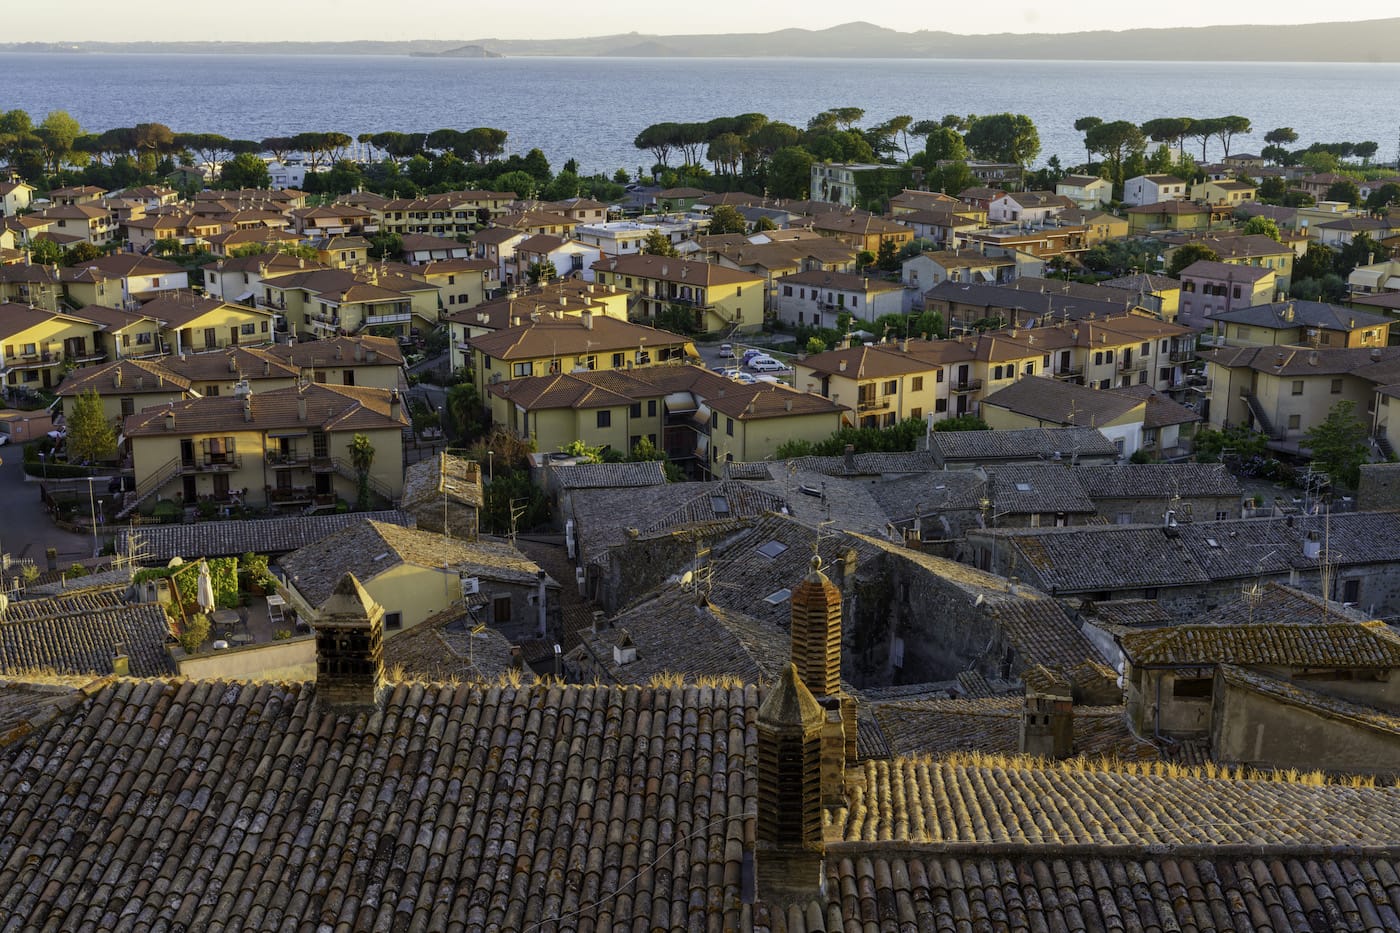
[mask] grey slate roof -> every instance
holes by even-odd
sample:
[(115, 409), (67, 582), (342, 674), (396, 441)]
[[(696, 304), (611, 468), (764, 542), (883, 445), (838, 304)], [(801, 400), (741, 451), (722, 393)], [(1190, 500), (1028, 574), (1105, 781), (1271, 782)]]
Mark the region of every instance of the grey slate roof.
[(1048, 513), (1091, 514), (1096, 511), (1094, 503), (1086, 493), (1076, 468), (1063, 461), (1059, 463), (1003, 464), (986, 470), (994, 514), (1035, 514)]
[(126, 605), (122, 595), (125, 587), (30, 599), (11, 599), (6, 609), (0, 613), (0, 623), (5, 623), (54, 616), (97, 612)]
[(1193, 463), (1176, 463), (1086, 465), (1078, 468), (1077, 473), (1087, 494), (1094, 499), (1126, 498), (1130, 499), (1182, 497), (1238, 497), (1241, 493), (1239, 483), (1223, 464)]
[(1112, 441), (1096, 429), (1088, 427), (1068, 428), (1036, 428), (984, 431), (953, 431), (933, 432), (931, 440), (931, 452), (939, 466), (950, 463), (993, 463), (999, 461), (1054, 460), (1057, 454), (1067, 461), (1076, 455), (1082, 457), (1115, 457), (1118, 451)]
[(551, 482), (560, 489), (608, 488), (661, 485), (667, 482), (662, 463), (657, 460), (632, 463), (606, 463), (550, 466)]
[(1333, 514), (1328, 522), (1317, 516), (1295, 518), (1291, 524), (1269, 519), (1250, 519), (1180, 524), (1169, 531), (1160, 525), (1092, 525), (1076, 527), (979, 531), (979, 535), (997, 536), (1001, 547), (1015, 548), (1021, 562), (1033, 569), (1042, 587), (1054, 587), (1059, 595), (1120, 589), (1180, 586), (1211, 581), (1283, 574), (1293, 570), (1316, 573), (1320, 561), (1303, 554), (1304, 537), (1311, 531), (1321, 537), (1326, 533), (1331, 564), (1337, 568), (1400, 560), (1400, 513), (1358, 512)]
[(296, 550), (343, 528), (368, 520), (413, 527), (414, 520), (408, 513), (396, 510), (389, 511), (331, 514), (266, 519), (205, 522), (191, 524), (151, 525), (119, 529), (117, 536), (118, 553), (128, 553), (134, 539), (139, 546), (139, 558), (146, 563), (164, 563), (176, 556), (183, 558), (238, 556), (250, 552), (276, 555)]
[(111, 674), (114, 645), (125, 645), (131, 675), (139, 677), (154, 677), (176, 673), (176, 668), (166, 649), (170, 635), (165, 613), (158, 604), (141, 604), (0, 623), (0, 670), (11, 675), (34, 670), (52, 670), (62, 674)]
[(1285, 625), (1266, 623), (1222, 625), (1175, 625), (1120, 634), (1119, 641), (1126, 657), (1136, 666), (1193, 666), (1222, 664), (1309, 667), (1400, 668), (1400, 639), (1381, 622), (1360, 623), (1336, 619), (1326, 622), (1302, 622)]
[(1291, 300), (1234, 309), (1210, 315), (1207, 320), (1277, 329), (1282, 328), (1315, 327), (1337, 331), (1347, 331), (1359, 328), (1380, 326), (1391, 323), (1390, 318), (1324, 302), (1299, 300)]

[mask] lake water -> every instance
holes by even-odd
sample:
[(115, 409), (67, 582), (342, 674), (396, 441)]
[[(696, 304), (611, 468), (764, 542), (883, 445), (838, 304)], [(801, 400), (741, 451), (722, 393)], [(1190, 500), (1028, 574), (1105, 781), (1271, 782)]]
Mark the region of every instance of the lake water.
[[(1279, 125), (1296, 128), (1301, 142), (1376, 140), (1380, 159), (1395, 159), (1400, 113), (1390, 104), (1400, 86), (1400, 64), (1067, 62), (958, 60), (899, 60), (516, 58), (476, 60), (362, 56), (145, 55), (4, 53), (0, 65), (9, 78), (0, 98), (0, 110), (21, 107), (39, 119), (51, 109), (66, 109), (90, 131), (154, 120), (179, 130), (257, 139), (309, 130), (336, 130), (349, 133), (489, 126), (507, 130), (510, 153), (540, 147), (556, 170), (572, 155), (586, 172), (635, 168), (652, 160), (631, 142), (644, 126), (665, 120), (690, 122), (754, 111), (800, 126), (821, 110), (839, 106), (864, 107), (867, 126), (904, 112), (922, 120), (952, 113), (1022, 112), (1036, 121), (1042, 141), (1041, 163), (1053, 153), (1068, 162), (1083, 159), (1082, 137), (1071, 124), (1084, 114), (1140, 122), (1158, 116), (1239, 114), (1252, 119), (1256, 135), (1236, 138), (1231, 151), (1259, 151), (1263, 133)], [(1211, 160), (1222, 154), (1212, 143)]]

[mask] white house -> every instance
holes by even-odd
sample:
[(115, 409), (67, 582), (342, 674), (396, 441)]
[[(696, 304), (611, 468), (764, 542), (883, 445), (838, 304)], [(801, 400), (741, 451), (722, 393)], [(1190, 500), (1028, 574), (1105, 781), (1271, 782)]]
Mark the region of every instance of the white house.
[(1071, 200), (1082, 210), (1094, 210), (1110, 203), (1112, 195), (1112, 183), (1098, 176), (1076, 175), (1072, 174), (1066, 176), (1056, 184), (1056, 193)]
[(22, 181), (16, 180), (0, 181), (0, 216), (9, 217), (15, 216), (21, 211), (29, 208), (35, 188)]
[(835, 327), (840, 312), (849, 312), (856, 320), (872, 321), (885, 314), (903, 312), (904, 285), (847, 273), (811, 270), (780, 277), (777, 281), (774, 309), (780, 321), (792, 325), (808, 325), (820, 327)]
[(612, 256), (636, 254), (641, 252), (649, 232), (665, 232), (673, 243), (678, 242), (673, 233), (660, 225), (630, 221), (615, 221), (600, 223), (580, 224), (574, 228), (573, 235), (576, 240), (596, 248), (603, 254)]
[(271, 180), (270, 188), (275, 189), (302, 189), (305, 182), (306, 166), (299, 161), (290, 161), (285, 164), (274, 160), (268, 162), (268, 169)]
[(1045, 191), (1029, 191), (1027, 192), (1007, 192), (992, 200), (988, 209), (988, 219), (992, 222), (1041, 224), (1052, 218), (1067, 208), (1074, 206), (1072, 201), (1053, 192)]
[(403, 250), (404, 261), (410, 265), (423, 265), (431, 262), (455, 259), (472, 259), (472, 247), (451, 238), (411, 233), (403, 235)]
[(1188, 195), (1188, 187), (1185, 181), (1170, 175), (1155, 174), (1136, 176), (1125, 181), (1123, 203), (1130, 206), (1141, 206), (1175, 200), (1185, 200)]
[(560, 278), (575, 277), (591, 283), (594, 279), (592, 264), (600, 258), (601, 252), (598, 247), (582, 242), (548, 234), (537, 234), (516, 245), (515, 266), (517, 281), (524, 279), (533, 264), (551, 263)]

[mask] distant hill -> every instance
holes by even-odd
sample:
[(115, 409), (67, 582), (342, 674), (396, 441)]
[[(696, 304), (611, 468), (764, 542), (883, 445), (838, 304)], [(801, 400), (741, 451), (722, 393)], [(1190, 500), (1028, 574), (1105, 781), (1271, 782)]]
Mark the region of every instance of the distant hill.
[(0, 43), (0, 51), (140, 53), (347, 55), (424, 55), (437, 57), (560, 56), (839, 58), (1203, 61), (1333, 61), (1400, 63), (1400, 17), (1359, 22), (1335, 22), (1298, 25), (1246, 25), (1041, 34), (960, 35), (938, 31), (899, 32), (859, 21), (821, 30), (787, 29), (774, 32), (675, 36), (630, 34), (568, 39), (503, 39), (324, 42), (124, 42)]
[(440, 51), (413, 51), (408, 53), (413, 57), (457, 58), (476, 59), (497, 58), (505, 57), (501, 54), (489, 50), (480, 45), (471, 44)]

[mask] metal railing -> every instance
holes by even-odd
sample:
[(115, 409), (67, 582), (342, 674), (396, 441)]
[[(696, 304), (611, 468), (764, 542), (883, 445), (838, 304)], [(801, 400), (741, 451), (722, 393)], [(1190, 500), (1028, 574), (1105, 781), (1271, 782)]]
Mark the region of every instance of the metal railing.
[(184, 462), (180, 457), (176, 456), (151, 473), (144, 479), (138, 482), (135, 490), (129, 493), (121, 509), (117, 514), (117, 518), (125, 518), (165, 485), (184, 472)]

